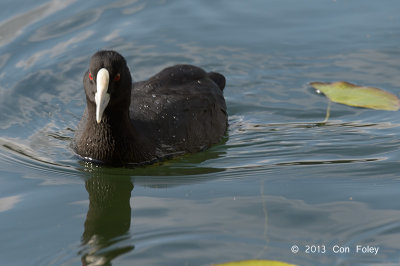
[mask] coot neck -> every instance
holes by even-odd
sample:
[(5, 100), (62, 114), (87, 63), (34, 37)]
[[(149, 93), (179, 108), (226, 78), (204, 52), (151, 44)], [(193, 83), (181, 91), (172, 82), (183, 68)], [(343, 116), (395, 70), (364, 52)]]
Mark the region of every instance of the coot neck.
[(115, 137), (129, 134), (132, 138), (133, 136), (134, 127), (130, 121), (129, 115), (129, 111), (128, 106), (114, 105), (109, 105), (105, 110), (103, 114), (101, 122), (97, 124), (96, 117), (96, 106), (93, 102), (87, 101), (88, 112), (89, 116), (89, 120), (92, 126), (93, 126), (98, 130), (112, 130)]
[(141, 136), (135, 129), (130, 120), (128, 107), (123, 105), (109, 105), (104, 112), (101, 122), (97, 123), (96, 118), (96, 106), (93, 102), (87, 101), (88, 118), (85, 130), (84, 138), (85, 153), (86, 157), (109, 163), (119, 164), (145, 162), (149, 162), (156, 159), (155, 147), (149, 142), (145, 136)]

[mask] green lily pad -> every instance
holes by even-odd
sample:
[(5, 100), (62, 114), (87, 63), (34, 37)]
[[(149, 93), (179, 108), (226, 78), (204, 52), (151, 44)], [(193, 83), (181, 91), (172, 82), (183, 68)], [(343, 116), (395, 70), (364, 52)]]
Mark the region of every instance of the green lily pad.
[(351, 106), (367, 108), (381, 110), (396, 111), (400, 109), (400, 101), (398, 97), (393, 94), (378, 88), (359, 86), (343, 81), (330, 83), (316, 82), (311, 82), (310, 85), (318, 91), (322, 92), (325, 95), (333, 102), (334, 102)]
[(239, 261), (224, 263), (220, 264), (216, 264), (213, 266), (297, 266), (295, 265), (286, 263), (278, 261), (266, 260), (245, 260), (243, 261)]

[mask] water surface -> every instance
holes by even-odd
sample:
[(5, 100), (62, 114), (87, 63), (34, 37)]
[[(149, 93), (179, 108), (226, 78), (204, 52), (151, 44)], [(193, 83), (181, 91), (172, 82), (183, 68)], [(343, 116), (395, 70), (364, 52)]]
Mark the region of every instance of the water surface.
[[(363, 109), (332, 104), (330, 121), (322, 125), (328, 103), (324, 97), (315, 93), (307, 84), (312, 81), (346, 81), (358, 84), (379, 87), (398, 95), (400, 80), (398, 1), (364, 1), (362, 5), (355, 1), (182, 1), (99, 1), (53, 0), (16, 3), (4, 0), (0, 5), (0, 102), (0, 261), (2, 265), (102, 265), (207, 265), (235, 260), (256, 259), (278, 260), (300, 265), (397, 265), (400, 261), (399, 142), (400, 120), (398, 113)], [(171, 64), (188, 63), (223, 73), (227, 79), (225, 94), (230, 118), (227, 136), (221, 143), (204, 152), (183, 156), (151, 166), (135, 168), (113, 168), (80, 162), (68, 145), (85, 106), (82, 78), (91, 55), (99, 49), (115, 49), (127, 58), (134, 80), (142, 80)], [(356, 245), (380, 247), (377, 255), (356, 253)], [(307, 245), (325, 246), (326, 253), (305, 253)], [(349, 248), (349, 253), (337, 254), (332, 250), (335, 245)], [(290, 251), (294, 244), (301, 249), (296, 255)]]

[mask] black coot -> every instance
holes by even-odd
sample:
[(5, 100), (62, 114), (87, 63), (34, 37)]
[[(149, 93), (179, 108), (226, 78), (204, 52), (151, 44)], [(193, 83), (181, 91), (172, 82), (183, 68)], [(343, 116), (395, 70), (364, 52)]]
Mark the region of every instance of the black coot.
[(181, 153), (200, 151), (220, 141), (227, 129), (227, 116), (225, 100), (223, 96), (223, 90), (225, 86), (225, 79), (223, 75), (213, 72), (206, 72), (201, 68), (190, 65), (177, 65), (167, 68), (145, 81), (132, 83), (131, 75), (125, 59), (118, 53), (114, 51), (99, 51), (92, 56), (89, 68), (85, 74), (83, 80), (87, 106), (77, 129), (72, 145), (77, 154), (86, 159), (110, 164), (145, 163), (150, 163), (168, 156)]

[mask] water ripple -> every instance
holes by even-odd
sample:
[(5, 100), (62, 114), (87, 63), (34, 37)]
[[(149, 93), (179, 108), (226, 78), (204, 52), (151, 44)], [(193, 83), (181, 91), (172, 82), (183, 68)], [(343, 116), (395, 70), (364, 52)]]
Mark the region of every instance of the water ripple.
[(23, 33), (25, 28), (42, 19), (71, 5), (71, 4), (77, 0), (55, 0), (47, 3), (22, 14), (19, 14), (7, 20), (0, 23), (0, 32), (3, 32), (0, 36), (0, 47), (9, 43), (13, 41), (19, 35)]
[(12, 141), (10, 139), (0, 138), (0, 164), (9, 172), (15, 172), (22, 173), (27, 178), (41, 179), (44, 184), (58, 184), (81, 183), (80, 178), (71, 178), (71, 176), (79, 177), (80, 174), (73, 166), (66, 163), (53, 161), (48, 158), (39, 155), (29, 147), (18, 142)]
[(75, 31), (79, 29), (84, 28), (98, 20), (102, 13), (100, 9), (93, 9), (91, 10), (87, 10), (83, 12), (77, 14), (73, 16), (70, 16), (60, 21), (50, 24), (44, 26), (40, 28), (35, 32), (32, 35), (29, 40), (33, 42), (43, 41), (65, 35), (71, 32)]

